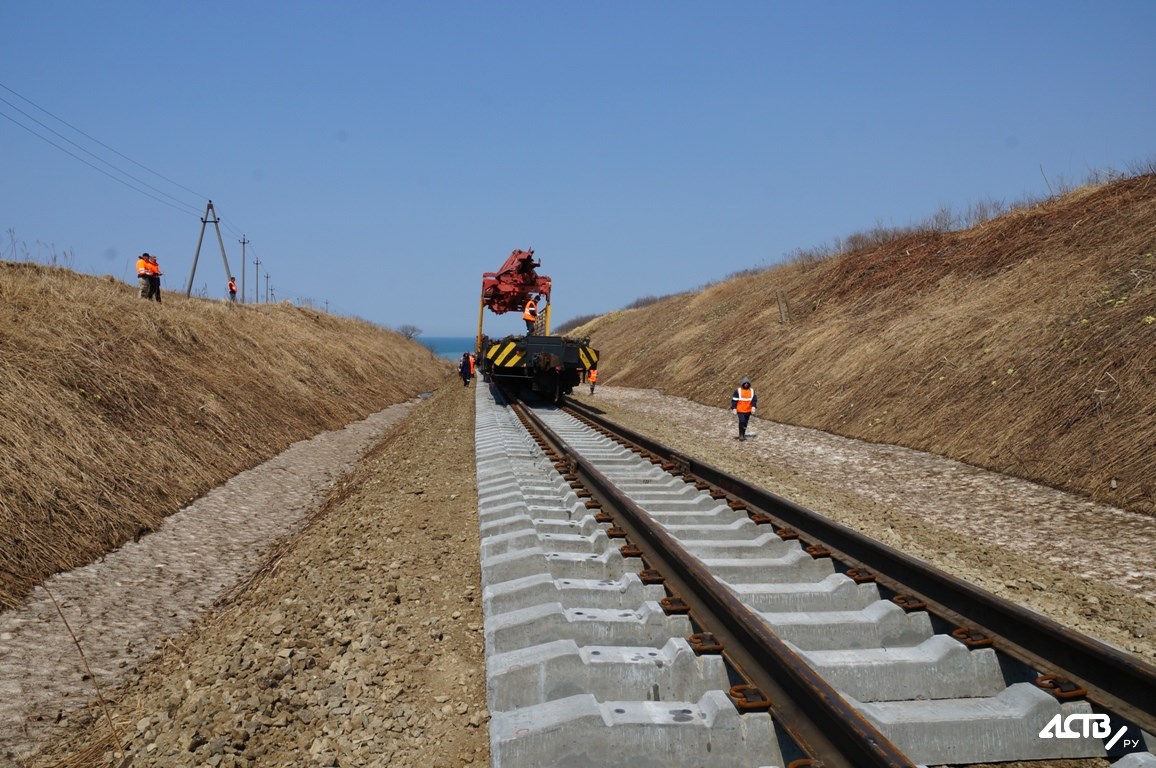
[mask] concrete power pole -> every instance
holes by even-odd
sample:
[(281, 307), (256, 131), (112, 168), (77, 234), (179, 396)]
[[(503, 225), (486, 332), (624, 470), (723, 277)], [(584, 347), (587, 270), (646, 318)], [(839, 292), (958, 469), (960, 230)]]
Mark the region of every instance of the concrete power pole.
[(259, 293), (260, 287), (260, 274), (259, 269), (261, 262), (258, 256), (255, 256), (255, 282), (254, 303), (260, 303), (260, 297)]
[(269, 281), (270, 275), (267, 271), (264, 276), (266, 284), (266, 291), (265, 302), (268, 303), (269, 301)]
[(241, 303), (245, 303), (245, 286), (246, 264), (246, 246), (248, 242), (247, 238), (243, 233), (241, 240), (239, 241), (242, 245), (242, 263), (241, 288), (240, 292), (241, 298)]

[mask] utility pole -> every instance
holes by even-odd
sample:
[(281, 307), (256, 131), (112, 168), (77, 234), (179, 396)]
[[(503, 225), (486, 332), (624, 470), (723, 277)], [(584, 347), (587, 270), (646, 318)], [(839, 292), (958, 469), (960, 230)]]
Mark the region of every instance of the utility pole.
[(246, 259), (245, 250), (248, 242), (247, 238), (243, 233), (241, 240), (239, 241), (242, 245), (242, 275), (240, 295), (241, 295), (241, 303), (245, 303), (245, 287)]
[(254, 303), (260, 303), (260, 298), (259, 294), (260, 286), (260, 274), (259, 269), (261, 262), (259, 256), (255, 256), (255, 282)]
[(202, 225), (186, 290), (186, 297), (190, 297), (205, 230), (208, 223), (214, 224), (224, 266), (226, 277), (233, 276), (228, 263), (219, 223), (219, 218), (216, 214), (212, 201), (208, 200), (205, 216), (201, 218)]
[(267, 271), (265, 274), (266, 287), (266, 291), (265, 302), (268, 303), (269, 301), (269, 280), (270, 276)]

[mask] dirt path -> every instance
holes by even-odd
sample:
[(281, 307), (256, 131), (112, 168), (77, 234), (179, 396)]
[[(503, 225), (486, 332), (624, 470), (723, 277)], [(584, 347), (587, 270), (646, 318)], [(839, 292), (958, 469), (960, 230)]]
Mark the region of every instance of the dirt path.
[[(221, 593), (254, 571), (271, 544), (319, 506), (339, 476), (348, 470), (385, 432), (413, 409), (413, 403), (398, 405), (344, 428), (295, 444), (280, 455), (236, 477), (170, 517), (154, 532), (90, 565), (52, 578), (45, 589), (38, 588), (23, 608), (0, 613), (0, 756), (11, 761), (29, 756), (57, 730), (56, 722), (90, 701), (95, 684), (107, 689), (130, 679), (142, 662), (157, 653), (165, 639), (187, 629)], [(87, 659), (87, 669), (59, 613), (65, 616)]]

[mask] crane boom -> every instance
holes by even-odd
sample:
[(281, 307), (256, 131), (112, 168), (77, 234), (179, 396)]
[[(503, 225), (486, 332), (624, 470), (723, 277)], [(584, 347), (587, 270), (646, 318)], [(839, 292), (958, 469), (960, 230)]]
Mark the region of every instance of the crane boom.
[(533, 258), (534, 254), (533, 249), (523, 251), (515, 249), (497, 272), (483, 272), (482, 291), (482, 305), (496, 314), (503, 314), (512, 311), (521, 311), (526, 301), (534, 295), (539, 294), (548, 300), (551, 288), (551, 278), (537, 274), (536, 269), (541, 264)]

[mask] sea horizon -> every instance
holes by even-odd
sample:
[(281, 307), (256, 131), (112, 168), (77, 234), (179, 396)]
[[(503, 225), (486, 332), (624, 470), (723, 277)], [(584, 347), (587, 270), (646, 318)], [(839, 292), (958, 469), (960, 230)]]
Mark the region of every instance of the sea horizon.
[(476, 344), (476, 337), (472, 336), (431, 336), (429, 337), (417, 337), (417, 341), (439, 356), (451, 360), (459, 360), (463, 352), (472, 352)]

